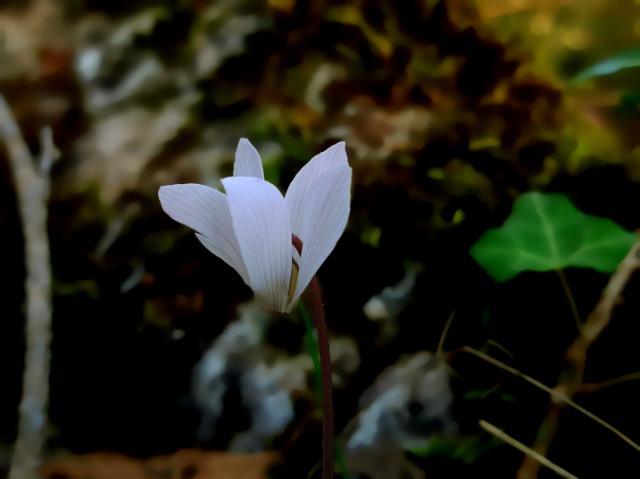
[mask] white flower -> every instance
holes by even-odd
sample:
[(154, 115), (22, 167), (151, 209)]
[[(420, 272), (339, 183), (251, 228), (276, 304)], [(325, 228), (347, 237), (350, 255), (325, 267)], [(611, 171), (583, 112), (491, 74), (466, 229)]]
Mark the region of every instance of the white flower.
[[(221, 180), (227, 195), (203, 185), (187, 184), (160, 187), (159, 198), (164, 211), (173, 219), (195, 230), (198, 238), (205, 247), (236, 270), (254, 293), (260, 305), (269, 311), (290, 312), (321, 265), (335, 246), (346, 225), (350, 207), (351, 169), (348, 165), (344, 142), (338, 143), (312, 158), (300, 171), (291, 183), (284, 197), (276, 187), (265, 180), (259, 154), (247, 139), (240, 139), (236, 153), (233, 176)], [(292, 245), (292, 234), (302, 241), (301, 255)]]

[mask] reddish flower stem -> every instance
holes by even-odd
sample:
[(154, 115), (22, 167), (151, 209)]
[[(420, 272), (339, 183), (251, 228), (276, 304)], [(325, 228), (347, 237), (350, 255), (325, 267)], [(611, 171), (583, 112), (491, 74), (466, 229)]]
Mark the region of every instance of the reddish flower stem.
[(323, 433), (323, 475), (324, 479), (333, 478), (334, 464), (333, 451), (333, 414), (332, 391), (332, 378), (328, 330), (325, 319), (324, 304), (323, 306), (320, 284), (316, 276), (314, 276), (309, 286), (309, 293), (311, 297), (316, 327), (318, 334), (318, 346), (320, 359), (322, 382)]

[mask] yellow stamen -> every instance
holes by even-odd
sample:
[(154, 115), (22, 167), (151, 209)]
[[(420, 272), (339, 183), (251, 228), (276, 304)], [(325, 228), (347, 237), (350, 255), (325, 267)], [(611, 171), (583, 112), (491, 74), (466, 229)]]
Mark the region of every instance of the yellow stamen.
[(296, 288), (298, 275), (299, 271), (299, 267), (295, 260), (292, 260), (292, 269), (289, 287), (288, 297), (287, 304), (291, 303)]

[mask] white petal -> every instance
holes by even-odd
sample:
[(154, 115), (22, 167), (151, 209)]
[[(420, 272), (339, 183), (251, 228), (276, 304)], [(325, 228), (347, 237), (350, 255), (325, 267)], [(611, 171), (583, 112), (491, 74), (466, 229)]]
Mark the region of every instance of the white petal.
[(346, 225), (350, 207), (351, 169), (348, 165), (344, 143), (338, 143), (315, 157), (301, 169), (290, 185), (286, 195), (286, 200), (290, 215), (292, 232), (302, 240), (303, 244), (298, 281), (290, 308), (310, 282), (312, 278), (335, 246)]
[(234, 176), (249, 177), (264, 179), (262, 164), (259, 154), (253, 145), (247, 140), (247, 139), (241, 138), (236, 151), (234, 167)]
[(159, 198), (163, 209), (174, 220), (196, 230), (198, 238), (207, 249), (227, 263), (239, 273), (244, 281), (248, 283), (248, 277), (247, 272), (234, 231), (226, 196), (217, 190), (199, 184), (183, 184), (160, 187)]
[(288, 211), (284, 198), (275, 186), (261, 179), (245, 177), (231, 177), (222, 180), (227, 194), (232, 221), (244, 263), (248, 272), (249, 284), (261, 306), (266, 310), (284, 312), (286, 308), (292, 264), (291, 245), (291, 231)]

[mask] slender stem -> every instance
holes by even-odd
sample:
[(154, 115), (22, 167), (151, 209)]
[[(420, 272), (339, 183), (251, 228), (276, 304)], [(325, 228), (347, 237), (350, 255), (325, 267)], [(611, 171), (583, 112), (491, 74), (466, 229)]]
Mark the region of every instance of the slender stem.
[[(319, 351), (316, 337), (314, 333), (315, 329), (309, 313), (303, 302), (301, 300), (298, 304), (299, 311), (304, 321), (306, 329), (306, 340), (313, 363), (316, 389), (315, 391), (319, 401), (322, 401), (322, 373), (319, 356)], [(338, 442), (334, 442), (334, 454), (337, 468), (343, 479), (349, 479), (350, 475), (347, 469), (342, 448)]]
[(315, 329), (309, 313), (301, 300), (298, 303), (298, 308), (304, 320), (306, 331), (306, 341), (310, 356), (311, 356), (314, 368), (314, 376), (316, 387), (317, 398), (321, 400), (322, 396), (322, 370), (319, 357), (319, 352), (314, 331)]
[(323, 478), (333, 478), (334, 465), (333, 452), (333, 414), (332, 391), (332, 379), (328, 331), (325, 319), (324, 308), (322, 301), (320, 285), (318, 279), (314, 276), (310, 284), (309, 289), (311, 297), (316, 327), (318, 334), (318, 342), (322, 381), (323, 432)]
[(570, 305), (571, 311), (578, 330), (582, 334), (583, 323), (580, 316), (575, 299), (562, 269), (557, 269), (556, 272), (558, 275), (564, 291)]

